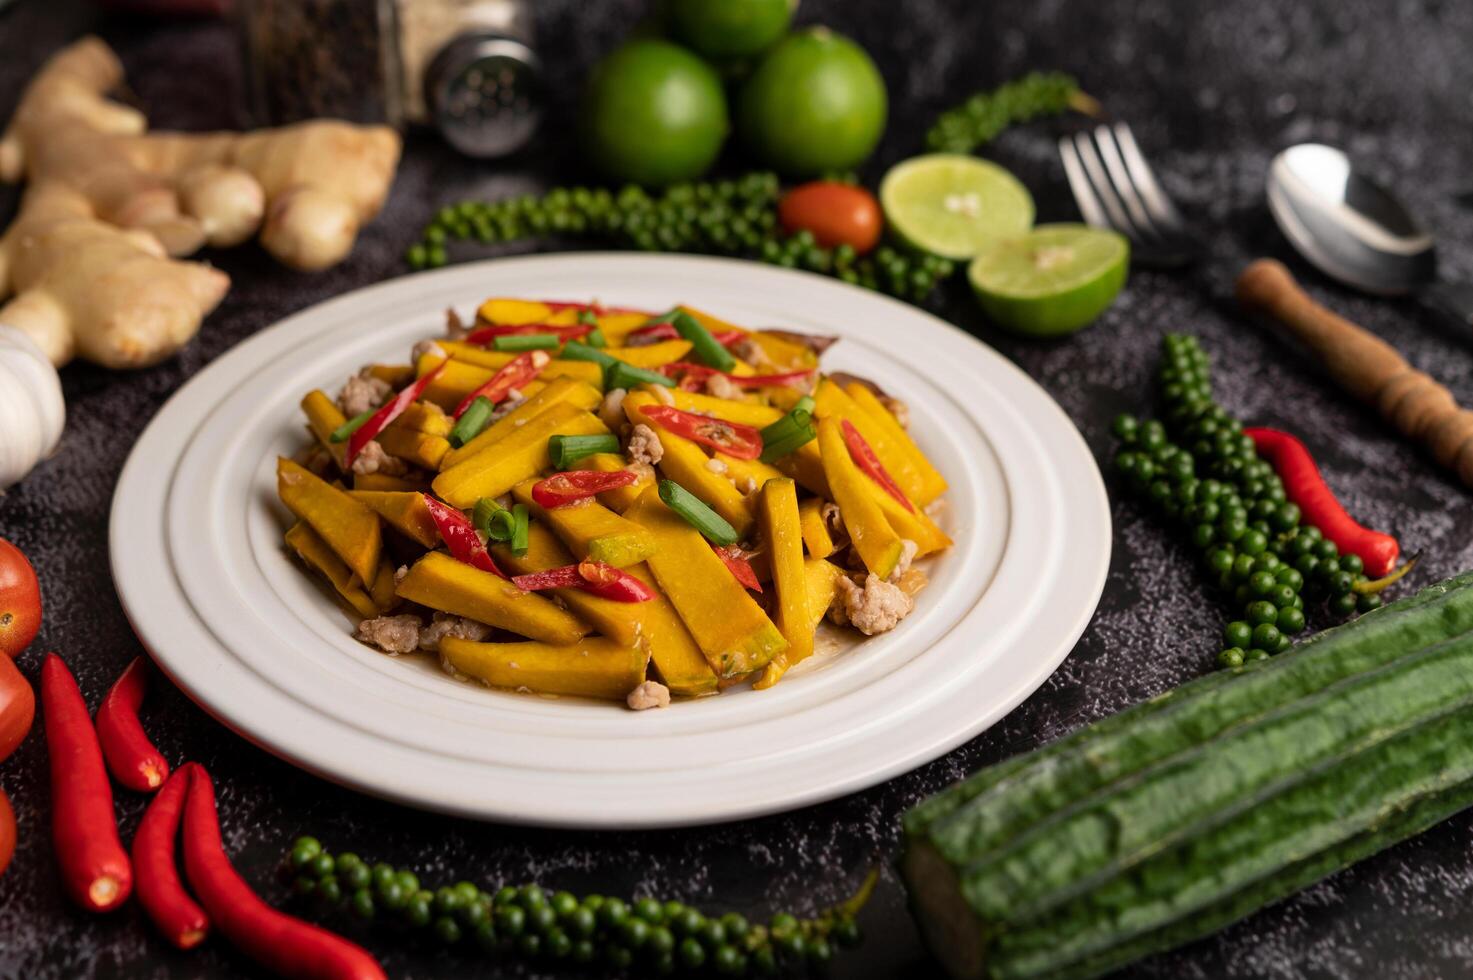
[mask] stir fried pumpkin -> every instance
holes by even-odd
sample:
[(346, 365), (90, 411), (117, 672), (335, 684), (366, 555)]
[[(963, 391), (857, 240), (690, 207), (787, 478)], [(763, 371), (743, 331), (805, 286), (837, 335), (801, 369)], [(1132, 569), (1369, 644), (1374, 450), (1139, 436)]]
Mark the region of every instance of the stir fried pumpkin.
[[(686, 306), (662, 314), (581, 303), (495, 298), (481, 304), (474, 324), (416, 349), (409, 365), (368, 365), (336, 397), (314, 389), (301, 402), (313, 446), (278, 465), (278, 493), (295, 520), (285, 532), (286, 545), (358, 619), (358, 638), (389, 653), (430, 651), (451, 671), (495, 687), (544, 695), (623, 700), (640, 709), (747, 685), (767, 690), (814, 656), (816, 632), (825, 616), (868, 636), (895, 627), (927, 580), (913, 560), (942, 554), (953, 542), (926, 507), (941, 498), (947, 483), (908, 432), (905, 408), (853, 377), (839, 382), (821, 373), (818, 356), (832, 340), (772, 330), (750, 330)], [(552, 349), (524, 355), (502, 337), (550, 333)]]

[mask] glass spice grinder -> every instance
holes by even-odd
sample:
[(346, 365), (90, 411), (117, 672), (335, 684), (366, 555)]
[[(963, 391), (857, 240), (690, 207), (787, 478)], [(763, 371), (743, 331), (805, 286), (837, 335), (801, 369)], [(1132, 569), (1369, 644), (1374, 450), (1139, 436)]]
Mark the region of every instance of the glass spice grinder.
[(404, 128), (408, 124), (429, 125), (461, 153), (480, 158), (496, 158), (515, 152), (533, 136), (542, 112), (542, 66), (535, 52), (530, 8), (524, 0), (249, 0), (241, 5), (238, 23), (245, 51), (250, 113), (259, 124), (277, 124), (324, 116)]

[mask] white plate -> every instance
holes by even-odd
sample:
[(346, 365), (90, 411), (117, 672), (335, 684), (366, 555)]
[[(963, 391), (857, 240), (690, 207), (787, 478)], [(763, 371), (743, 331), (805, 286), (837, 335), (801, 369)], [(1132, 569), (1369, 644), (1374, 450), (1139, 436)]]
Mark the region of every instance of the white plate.
[[(818, 276), (724, 259), (576, 254), (496, 260), (401, 278), (323, 303), (263, 331), (204, 369), (168, 402), (138, 441), (119, 480), (110, 520), (113, 577), (132, 626), (164, 671), (209, 712), (251, 741), (325, 778), (404, 803), (478, 818), (577, 827), (650, 827), (730, 820), (802, 806), (868, 787), (935, 758), (984, 730), (1036, 689), (1070, 650), (1095, 609), (1107, 571), (1111, 528), (1102, 480), (1084, 441), (1057, 405), (1019, 369), (968, 335), (910, 306)], [(824, 365), (876, 378), (911, 406), (913, 433), (950, 482), (946, 525), (957, 544), (929, 566), (933, 581), (901, 627), (792, 675), (770, 691), (739, 690), (655, 712), (505, 693), (451, 679), (424, 657), (389, 658), (353, 641), (345, 615), (288, 557), (280, 541), (287, 517), (275, 497), (274, 460), (305, 442), (298, 400), (312, 387), (332, 390), (364, 362), (402, 359), (414, 340), (440, 333), (447, 304), (467, 315), (490, 294), (582, 299), (655, 310), (683, 301), (740, 324), (843, 335)]]

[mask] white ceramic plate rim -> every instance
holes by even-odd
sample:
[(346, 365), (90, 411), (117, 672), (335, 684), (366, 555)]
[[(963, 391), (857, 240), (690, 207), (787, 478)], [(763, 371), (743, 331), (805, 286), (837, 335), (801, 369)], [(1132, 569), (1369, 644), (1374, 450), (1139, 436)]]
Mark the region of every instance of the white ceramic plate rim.
[[(731, 820), (797, 807), (868, 787), (937, 757), (989, 727), (1040, 685), (1070, 650), (1096, 608), (1111, 550), (1108, 506), (1098, 470), (1081, 436), (1049, 396), (1011, 363), (973, 338), (913, 307), (820, 277), (723, 259), (579, 253), (494, 260), (396, 279), (319, 304), (259, 333), (210, 365), (176, 393), (140, 437), (118, 483), (109, 530), (113, 573), (126, 614), (162, 669), (196, 701), (244, 737), (325, 778), (411, 805), (487, 819), (576, 827), (654, 827)], [(795, 676), (769, 692), (741, 691), (640, 715), (573, 702), (552, 702), (455, 684), (435, 670), (415, 670), (353, 642), (334, 604), (287, 560), (278, 542), (284, 516), (274, 501), (274, 457), (301, 443), (295, 401), (307, 387), (332, 385), (359, 364), (434, 331), (446, 305), (469, 306), (490, 294), (598, 298), (612, 304), (660, 308), (681, 300), (748, 323), (775, 323), (844, 335), (825, 363), (882, 376), (913, 408), (916, 435), (951, 480), (953, 550), (937, 561), (916, 613), (897, 630)]]

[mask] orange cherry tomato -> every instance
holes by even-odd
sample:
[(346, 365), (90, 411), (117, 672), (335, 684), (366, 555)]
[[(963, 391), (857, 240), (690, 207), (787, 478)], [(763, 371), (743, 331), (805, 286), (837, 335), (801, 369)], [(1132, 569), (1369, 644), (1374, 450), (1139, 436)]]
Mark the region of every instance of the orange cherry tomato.
[(881, 233), (883, 221), (880, 207), (874, 196), (862, 187), (831, 181), (815, 181), (795, 187), (782, 198), (779, 205), (779, 218), (784, 228), (790, 233), (802, 230), (811, 232), (819, 245), (828, 248), (847, 243), (859, 254), (867, 253), (876, 245)]
[(39, 583), (32, 567), (21, 551), (5, 539), (0, 539), (0, 654), (14, 659), (27, 648), (39, 629), (41, 622), (41, 597)]
[(0, 874), (4, 873), (13, 855), (16, 846), (17, 836), (17, 828), (13, 809), (8, 798), (4, 792), (0, 790)]
[(7, 759), (30, 731), (34, 719), (35, 707), (34, 689), (9, 657), (0, 657), (0, 763)]

